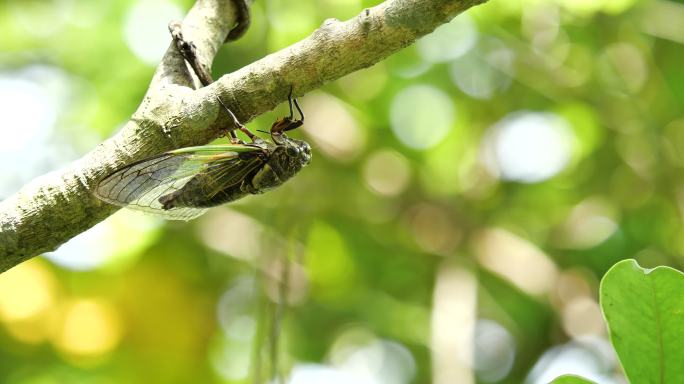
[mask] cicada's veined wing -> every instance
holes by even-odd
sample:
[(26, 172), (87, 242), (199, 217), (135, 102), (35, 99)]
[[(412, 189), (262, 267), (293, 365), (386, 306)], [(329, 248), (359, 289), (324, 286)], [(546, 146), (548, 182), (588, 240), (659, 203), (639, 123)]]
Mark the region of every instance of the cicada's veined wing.
[(176, 207), (169, 209), (164, 209), (159, 201), (160, 197), (177, 191), (184, 187), (186, 183), (199, 173), (209, 176), (209, 180), (221, 180), (222, 186), (211, 186), (207, 189), (208, 197), (233, 183), (240, 182), (246, 173), (258, 166), (258, 157), (252, 159), (238, 156), (241, 153), (262, 151), (261, 148), (245, 145), (211, 145), (213, 146), (190, 147), (172, 151), (121, 167), (98, 182), (95, 192), (97, 197), (109, 203), (158, 215), (170, 220), (190, 220), (204, 213), (207, 208), (185, 207)]

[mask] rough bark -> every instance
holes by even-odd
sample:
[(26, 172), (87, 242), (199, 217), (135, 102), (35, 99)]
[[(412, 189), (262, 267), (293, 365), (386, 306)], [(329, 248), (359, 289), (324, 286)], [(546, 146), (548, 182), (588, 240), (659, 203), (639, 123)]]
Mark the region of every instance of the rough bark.
[[(66, 168), (37, 178), (0, 204), (0, 273), (36, 255), (50, 251), (109, 216), (118, 209), (95, 198), (91, 192), (99, 179), (117, 167), (173, 148), (206, 144), (233, 127), (229, 116), (220, 107), (216, 97), (221, 97), (242, 122), (246, 122), (286, 100), (291, 84), (297, 96), (352, 72), (373, 65), (441, 25), (465, 10), (487, 0), (388, 0), (378, 6), (364, 10), (354, 18), (343, 22), (331, 18), (304, 40), (229, 74), (223, 76), (209, 86), (195, 90), (196, 80), (172, 43), (157, 69), (145, 97), (129, 122), (118, 133)], [(235, 21), (233, 4), (227, 0), (198, 0), (183, 21), (183, 33), (186, 39), (195, 43), (200, 60), (209, 67)]]

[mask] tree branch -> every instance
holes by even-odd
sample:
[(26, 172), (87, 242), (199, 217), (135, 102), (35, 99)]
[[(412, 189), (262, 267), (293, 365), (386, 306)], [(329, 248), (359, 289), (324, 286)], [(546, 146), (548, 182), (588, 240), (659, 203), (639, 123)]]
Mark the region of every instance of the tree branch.
[[(171, 44), (155, 73), (149, 89), (137, 111), (120, 132), (68, 167), (37, 178), (0, 204), (0, 273), (38, 254), (55, 249), (63, 243), (109, 216), (118, 209), (95, 198), (91, 192), (99, 179), (119, 166), (178, 147), (205, 144), (234, 128), (230, 116), (219, 107), (219, 95), (243, 123), (270, 110), (286, 99), (292, 84), (296, 95), (300, 95), (325, 83), (374, 64), (445, 23), (461, 12), (487, 0), (389, 0), (365, 11), (347, 22), (330, 19), (306, 39), (221, 78), (209, 86), (195, 90), (197, 83), (177, 49)], [(185, 39), (196, 44), (198, 58), (207, 68), (235, 22), (233, 4), (227, 0), (199, 0), (183, 20), (182, 29)]]

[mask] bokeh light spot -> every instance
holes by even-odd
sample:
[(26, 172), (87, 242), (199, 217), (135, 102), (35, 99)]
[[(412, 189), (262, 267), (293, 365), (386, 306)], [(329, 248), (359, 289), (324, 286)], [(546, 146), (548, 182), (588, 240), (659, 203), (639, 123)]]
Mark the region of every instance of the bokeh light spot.
[(25, 149), (28, 144), (46, 136), (52, 128), (56, 119), (56, 106), (42, 87), (28, 80), (7, 78), (3, 76), (0, 80), (0, 107), (2, 112), (3, 124), (7, 127), (0, 132), (0, 149), (1, 153), (18, 152)]
[(224, 335), (218, 335), (211, 345), (209, 352), (209, 360), (216, 371), (222, 378), (231, 381), (245, 379), (249, 373), (250, 360), (252, 355), (252, 347), (253, 341), (249, 338), (233, 339)]
[[(230, 209), (216, 209), (211, 211), (202, 219), (198, 234), (209, 247), (232, 257), (248, 261), (255, 261), (262, 252), (261, 245), (261, 238), (265, 230), (263, 225), (249, 216)], [(240, 232), (240, 236), (234, 236), (232, 235)]]
[(513, 72), (514, 53), (500, 41), (493, 38), (482, 39), (477, 48), (462, 57), (452, 62), (449, 69), (450, 76), (458, 88), (471, 97), (477, 99), (489, 99), (496, 93), (505, 89), (510, 85)]
[(452, 60), (461, 56), (470, 50), (476, 43), (478, 34), (476, 26), (468, 14), (461, 14), (448, 23), (440, 26), (434, 32), (423, 37), (417, 42), (417, 49), (420, 56), (425, 60), (429, 62), (442, 62)]
[(577, 297), (568, 303), (563, 309), (562, 315), (563, 327), (568, 335), (574, 338), (579, 338), (585, 336), (602, 336), (606, 331), (601, 310), (598, 303), (592, 298), (586, 297)]
[(648, 65), (643, 53), (635, 46), (631, 44), (623, 42), (619, 42), (608, 46), (599, 58), (599, 69), (600, 79), (607, 87), (607, 89), (618, 90), (631, 94), (639, 92), (643, 87), (648, 77)]
[(382, 150), (376, 152), (370, 156), (365, 165), (363, 170), (364, 178), (370, 189), (380, 195), (389, 196), (396, 196), (405, 190), (408, 185), (411, 172), (409, 162), (400, 154), (394, 151), (388, 150)]
[(57, 284), (54, 276), (42, 261), (38, 259), (25, 262), (0, 275), (0, 321), (11, 322), (25, 320), (42, 314), (54, 304)]
[(122, 325), (117, 311), (110, 303), (100, 299), (76, 299), (66, 305), (61, 317), (61, 321), (53, 338), (54, 345), (69, 357), (80, 358), (98, 357), (114, 349), (119, 343), (122, 333)]
[(456, 226), (453, 219), (443, 207), (423, 203), (417, 205), (406, 212), (405, 217), (417, 244), (424, 251), (438, 254), (447, 255), (458, 245), (462, 237), (462, 233)]
[(386, 384), (398, 384), (409, 383), (415, 374), (416, 368), (415, 360), (409, 350), (401, 344), (393, 341), (377, 339), (373, 334), (359, 327), (355, 327), (345, 331), (334, 342), (329, 355), (329, 359), (334, 367), (359, 377), (367, 378), (374, 382)]
[(373, 99), (380, 94), (385, 87), (388, 80), (387, 70), (384, 64), (380, 62), (371, 67), (354, 72), (336, 81), (348, 97), (357, 101), (365, 101)]
[(551, 259), (533, 244), (503, 229), (490, 229), (482, 232), (475, 238), (475, 245), (478, 261), (486, 268), (502, 276), (529, 294), (538, 295), (548, 293), (553, 286), (558, 274), (556, 266)]
[(573, 301), (583, 297), (589, 297), (593, 294), (585, 273), (580, 270), (570, 269), (561, 272), (558, 277), (553, 298), (557, 305), (558, 306), (562, 307)]
[(74, 1), (73, 9), (69, 16), (69, 22), (72, 24), (82, 28), (87, 28), (96, 27), (102, 20), (105, 16), (111, 12), (112, 4), (112, 0), (98, 0), (97, 2), (83, 1)]
[(349, 111), (349, 107), (340, 100), (323, 92), (314, 92), (302, 100), (302, 108), (307, 111), (306, 122), (303, 128), (312, 139), (314, 143), (314, 150), (318, 149), (326, 155), (340, 161), (352, 161), (362, 150), (365, 143), (365, 136), (363, 131), (359, 126), (355, 118)]
[(140, 0), (129, 9), (124, 23), (123, 30), (124, 38), (126, 43), (133, 53), (143, 62), (151, 66), (157, 65), (163, 56), (171, 41), (167, 26), (170, 20), (182, 19), (183, 14), (182, 10), (176, 5), (163, 0)]
[(594, 247), (600, 244), (613, 235), (618, 228), (613, 212), (614, 208), (607, 202), (600, 199), (590, 198), (582, 202), (574, 207), (560, 228), (554, 239), (554, 243), (558, 246), (565, 248), (576, 249), (586, 249)]
[(498, 382), (507, 376), (513, 366), (516, 352), (516, 346), (513, 337), (509, 331), (496, 321), (485, 319), (481, 319), (476, 323), (475, 330), (475, 356), (474, 367), (476, 371), (478, 379), (485, 382)]
[(394, 133), (402, 143), (412, 148), (419, 149), (428, 149), (440, 143), (447, 135), (453, 126), (455, 119), (454, 107), (451, 98), (444, 92), (434, 87), (426, 85), (419, 85), (409, 87), (401, 91), (394, 99), (391, 106), (390, 116), (391, 126)]
[(493, 174), (500, 174), (501, 179), (528, 183), (533, 183), (545, 180), (561, 172), (571, 159), (574, 137), (568, 122), (555, 114), (547, 113), (519, 112), (508, 116), (491, 128), (488, 136), (485, 140), (485, 164)]
[(40, 37), (47, 37), (54, 33), (58, 33), (64, 26), (73, 8), (73, 0), (10, 0), (8, 3), (13, 16), (26, 33)]
[(70, 240), (55, 251), (44, 254), (45, 258), (62, 267), (68, 269), (82, 271), (103, 268), (121, 269), (131, 264), (140, 255), (139, 251), (155, 240), (159, 232), (161, 222), (158, 218), (128, 210), (120, 210), (109, 218), (75, 237)]
[[(82, 117), (87, 110), (79, 102), (86, 96), (92, 106), (97, 106), (97, 99), (91, 91), (89, 82), (65, 72), (62, 68), (43, 64), (32, 64), (15, 71), (0, 71), (0, 111), (5, 129), (0, 130), (0, 164), (12, 164), (12, 172), (0, 172), (0, 200), (12, 193), (38, 175), (54, 169), (74, 159), (74, 146), (93, 136), (88, 129), (81, 128), (76, 136), (67, 138), (59, 128), (64, 128), (62, 122), (70, 116), (64, 110), (82, 109), (75, 121), (82, 124)], [(89, 141), (91, 148), (94, 143)]]
[(433, 383), (438, 384), (467, 383), (474, 383), (473, 364), (473, 356), (474, 330), (476, 319), (477, 293), (477, 281), (472, 273), (467, 269), (446, 264), (438, 270), (433, 297), (431, 347), (433, 351)]
[(547, 350), (537, 362), (525, 380), (525, 384), (548, 384), (560, 375), (569, 374), (577, 375), (601, 384), (619, 384), (624, 383), (624, 378), (614, 374), (617, 363), (614, 352), (606, 339), (592, 337), (586, 337), (580, 341), (576, 340)]
[[(672, 1), (659, 1), (650, 3), (643, 15), (639, 26), (647, 33), (657, 37), (673, 41), (684, 45), (684, 30), (680, 21), (684, 19), (684, 4)], [(634, 0), (623, 0), (626, 1), (636, 1)]]
[(245, 331), (250, 330), (249, 338), (253, 335), (253, 331), (248, 323), (253, 320), (253, 315), (255, 311), (255, 304), (258, 299), (256, 295), (254, 279), (249, 278), (237, 278), (232, 287), (225, 292), (219, 300), (216, 310), (219, 324), (224, 333), (236, 339), (240, 339), (242, 337), (234, 337), (235, 331), (239, 329)]
[(331, 384), (347, 384), (351, 383), (358, 384), (381, 384), (375, 378), (347, 371), (340, 369), (318, 364), (297, 364), (292, 370), (289, 378), (287, 384), (318, 384), (322, 383)]

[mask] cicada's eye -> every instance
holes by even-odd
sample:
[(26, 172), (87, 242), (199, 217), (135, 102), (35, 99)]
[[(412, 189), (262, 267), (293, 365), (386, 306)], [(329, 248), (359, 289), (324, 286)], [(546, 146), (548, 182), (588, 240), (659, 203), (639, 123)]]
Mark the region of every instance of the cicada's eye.
[(286, 150), (286, 154), (290, 157), (295, 157), (299, 156), (300, 151), (299, 148), (298, 148), (294, 146), (288, 146)]

